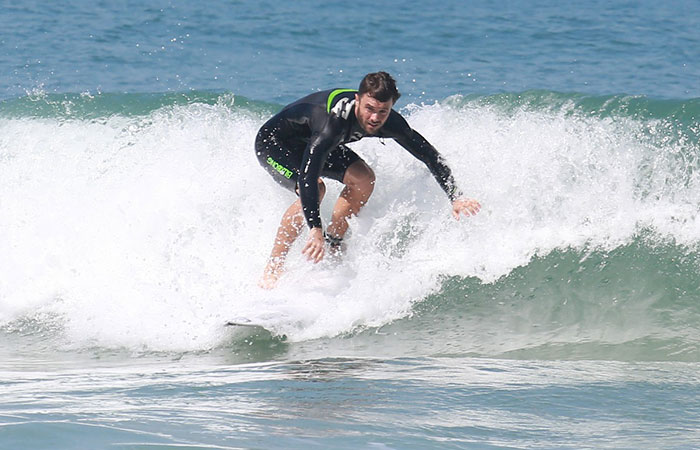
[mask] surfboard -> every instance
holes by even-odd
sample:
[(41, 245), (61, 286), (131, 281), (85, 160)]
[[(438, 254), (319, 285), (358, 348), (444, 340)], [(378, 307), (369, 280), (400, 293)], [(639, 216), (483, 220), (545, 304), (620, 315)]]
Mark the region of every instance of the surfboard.
[(236, 319), (229, 321), (228, 321), (224, 324), (227, 326), (237, 326), (241, 327), (260, 328), (264, 329), (265, 327), (262, 325), (254, 323), (248, 319), (244, 318), (236, 318)]
[(270, 330), (263, 325), (252, 321), (246, 318), (236, 318), (226, 322), (225, 325), (241, 331), (235, 332), (235, 333), (247, 336), (265, 337), (274, 339), (282, 342), (286, 341), (287, 337), (285, 334), (279, 334)]

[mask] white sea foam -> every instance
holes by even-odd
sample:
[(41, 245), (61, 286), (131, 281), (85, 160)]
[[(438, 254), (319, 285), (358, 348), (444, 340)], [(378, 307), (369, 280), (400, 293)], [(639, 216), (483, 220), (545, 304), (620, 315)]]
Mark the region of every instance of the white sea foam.
[[(347, 253), (342, 262), (326, 261), (314, 266), (300, 257), (301, 242), (292, 250), (287, 272), (277, 289), (267, 292), (256, 287), (281, 214), (294, 198), (276, 185), (259, 166), (252, 149), (255, 134), (264, 119), (233, 112), (225, 106), (193, 105), (163, 108), (145, 117), (114, 117), (100, 120), (0, 119), (0, 325), (22, 317), (48, 314), (61, 322), (69, 345), (181, 350), (207, 349), (227, 341), (230, 332), (221, 325), (231, 318), (246, 317), (296, 341), (336, 335), (361, 326), (378, 326), (410, 314), (412, 304), (438, 289), (441, 275), (476, 277), (488, 283), (556, 248), (616, 247), (628, 241), (642, 228), (650, 228), (681, 243), (694, 246), (700, 236), (697, 208), (698, 178), (679, 162), (692, 143), (655, 138), (665, 124), (583, 117), (560, 112), (521, 111), (510, 115), (488, 107), (435, 105), (408, 107), (408, 120), (444, 154), (465, 193), (480, 200), (484, 210), (476, 217), (454, 221), (447, 199), (426, 169), (394, 143), (368, 139), (352, 145), (375, 168), (377, 183), (374, 196), (360, 216), (352, 220)], [(322, 212), (326, 222), (340, 185), (331, 181)]]

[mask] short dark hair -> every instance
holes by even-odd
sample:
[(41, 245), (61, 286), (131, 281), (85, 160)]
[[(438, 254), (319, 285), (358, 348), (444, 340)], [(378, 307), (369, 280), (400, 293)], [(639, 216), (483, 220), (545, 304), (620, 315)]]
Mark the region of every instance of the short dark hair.
[(358, 95), (362, 95), (366, 93), (380, 102), (386, 102), (391, 99), (395, 104), (401, 95), (397, 89), (395, 80), (391, 76), (389, 73), (382, 71), (368, 74), (361, 80)]

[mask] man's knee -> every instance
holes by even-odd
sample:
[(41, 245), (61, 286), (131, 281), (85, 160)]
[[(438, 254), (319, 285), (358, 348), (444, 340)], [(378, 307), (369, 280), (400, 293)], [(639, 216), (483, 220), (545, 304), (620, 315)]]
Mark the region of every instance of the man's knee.
[(364, 189), (373, 189), (375, 181), (375, 172), (363, 161), (357, 161), (348, 168), (343, 179), (343, 183), (347, 186)]
[(319, 178), (318, 180), (319, 198), (321, 201), (324, 197), (326, 192), (326, 187), (324, 182)]
[[(318, 180), (318, 184), (319, 200), (321, 200), (324, 198), (326, 191), (326, 187), (324, 182), (319, 178)], [(297, 195), (299, 195), (299, 188), (298, 184), (295, 190), (296, 190)]]

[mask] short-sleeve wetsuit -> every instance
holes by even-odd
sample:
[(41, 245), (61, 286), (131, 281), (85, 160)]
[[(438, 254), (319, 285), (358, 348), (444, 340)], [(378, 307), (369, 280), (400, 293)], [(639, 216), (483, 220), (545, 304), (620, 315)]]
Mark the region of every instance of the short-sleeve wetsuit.
[(258, 132), (255, 144), (256, 154), (260, 163), (281, 185), (299, 195), (307, 223), (310, 228), (322, 226), (317, 178), (328, 177), (342, 182), (346, 169), (356, 161), (361, 160), (360, 156), (344, 145), (366, 137), (392, 138), (426, 165), (441, 187), (452, 201), (460, 195), (450, 169), (435, 148), (422, 136), (410, 127), (405, 119), (392, 109), (386, 121), (377, 133), (369, 134), (362, 128), (355, 116), (355, 89), (337, 89), (314, 93), (290, 104), (266, 122)]

